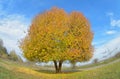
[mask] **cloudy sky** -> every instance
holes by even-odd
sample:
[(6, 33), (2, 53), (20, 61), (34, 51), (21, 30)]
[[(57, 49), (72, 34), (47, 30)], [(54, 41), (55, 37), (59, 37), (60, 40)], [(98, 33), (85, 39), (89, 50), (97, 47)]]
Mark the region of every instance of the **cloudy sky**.
[(77, 11), (81, 12), (87, 17), (91, 24), (92, 29), (94, 33), (94, 39), (92, 43), (96, 48), (102, 45), (115, 38), (120, 37), (120, 0), (0, 0), (0, 38), (3, 39), (5, 47), (6, 46), (8, 50), (9, 51), (13, 49), (14, 49), (18, 52), (20, 52), (18, 46), (18, 40), (19, 40), (25, 36), (25, 34), (24, 32), (28, 29), (30, 24), (32, 20), (37, 14), (42, 12), (46, 10), (48, 10), (52, 7), (57, 6), (55, 7), (63, 8), (66, 12)]

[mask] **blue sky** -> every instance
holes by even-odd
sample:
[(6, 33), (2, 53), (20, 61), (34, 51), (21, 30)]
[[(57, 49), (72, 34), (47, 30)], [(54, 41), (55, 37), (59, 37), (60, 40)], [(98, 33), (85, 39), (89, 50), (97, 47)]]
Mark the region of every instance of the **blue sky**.
[(63, 9), (67, 12), (69, 13), (72, 11), (78, 11), (84, 14), (89, 21), (90, 21), (92, 29), (94, 33), (94, 38), (92, 44), (96, 47), (98, 47), (106, 43), (114, 38), (119, 37), (120, 35), (120, 0), (70, 0), (72, 1), (68, 0), (0, 0), (0, 38), (4, 40), (5, 45), (9, 51), (13, 49), (14, 49), (17, 51), (19, 50), (18, 45), (18, 40), (19, 40), (25, 36), (24, 30), (25, 32), (29, 27), (29, 26), (32, 20), (37, 14), (49, 9), (55, 6)]

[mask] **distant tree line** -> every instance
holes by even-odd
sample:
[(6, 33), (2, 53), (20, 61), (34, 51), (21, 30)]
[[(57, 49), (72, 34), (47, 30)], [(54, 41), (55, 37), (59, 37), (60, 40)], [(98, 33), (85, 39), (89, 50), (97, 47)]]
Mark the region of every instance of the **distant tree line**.
[(4, 46), (3, 41), (4, 40), (0, 39), (0, 58), (4, 58), (8, 57), (8, 53), (6, 48)]
[(22, 62), (22, 61), (21, 57), (16, 54), (15, 50), (11, 50), (9, 54), (5, 46), (4, 45), (3, 41), (4, 40), (0, 39), (0, 58), (5, 59), (13, 60), (14, 61), (18, 61)]

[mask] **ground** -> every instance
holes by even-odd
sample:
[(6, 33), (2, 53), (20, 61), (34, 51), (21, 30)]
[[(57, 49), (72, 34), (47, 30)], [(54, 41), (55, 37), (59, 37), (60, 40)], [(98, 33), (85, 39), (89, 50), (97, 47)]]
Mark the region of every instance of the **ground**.
[(37, 67), (31, 64), (29, 65), (21, 63), (15, 62), (9, 60), (3, 59), (5, 60), (1, 59), (0, 60), (0, 79), (119, 79), (120, 77), (120, 61), (119, 57), (118, 59), (113, 60), (110, 62), (109, 60), (109, 62), (97, 65), (88, 66), (75, 69), (68, 69), (70, 68), (63, 70), (63, 73), (57, 74), (55, 74), (53, 69), (50, 69), (46, 67)]

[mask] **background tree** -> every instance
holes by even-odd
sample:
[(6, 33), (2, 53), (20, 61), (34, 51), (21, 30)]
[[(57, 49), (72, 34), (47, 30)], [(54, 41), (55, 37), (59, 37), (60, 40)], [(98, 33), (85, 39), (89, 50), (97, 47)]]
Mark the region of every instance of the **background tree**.
[(4, 40), (0, 39), (0, 57), (3, 58), (7, 58), (8, 57), (8, 53), (6, 47), (5, 49), (3, 41)]
[(9, 55), (9, 59), (15, 61), (20, 61), (21, 63), (22, 59), (16, 54), (15, 50), (11, 50)]
[(98, 63), (98, 59), (96, 57), (93, 61), (93, 63)]
[(76, 68), (76, 61), (70, 61), (71, 65), (71, 68), (74, 69)]
[(93, 38), (93, 34), (90, 28), (90, 25), (87, 19), (79, 12), (73, 12), (69, 14), (66, 13), (63, 9), (53, 8), (51, 10), (44, 12), (36, 16), (33, 20), (31, 25), (25, 38), (21, 40), (20, 44), (20, 48), (21, 48), (23, 52), (25, 57), (29, 60), (39, 62), (37, 61), (44, 62), (53, 61), (55, 66), (56, 72), (61, 72), (61, 69), (63, 61), (67, 60), (74, 61), (88, 61), (92, 56), (93, 48), (91, 44)]

